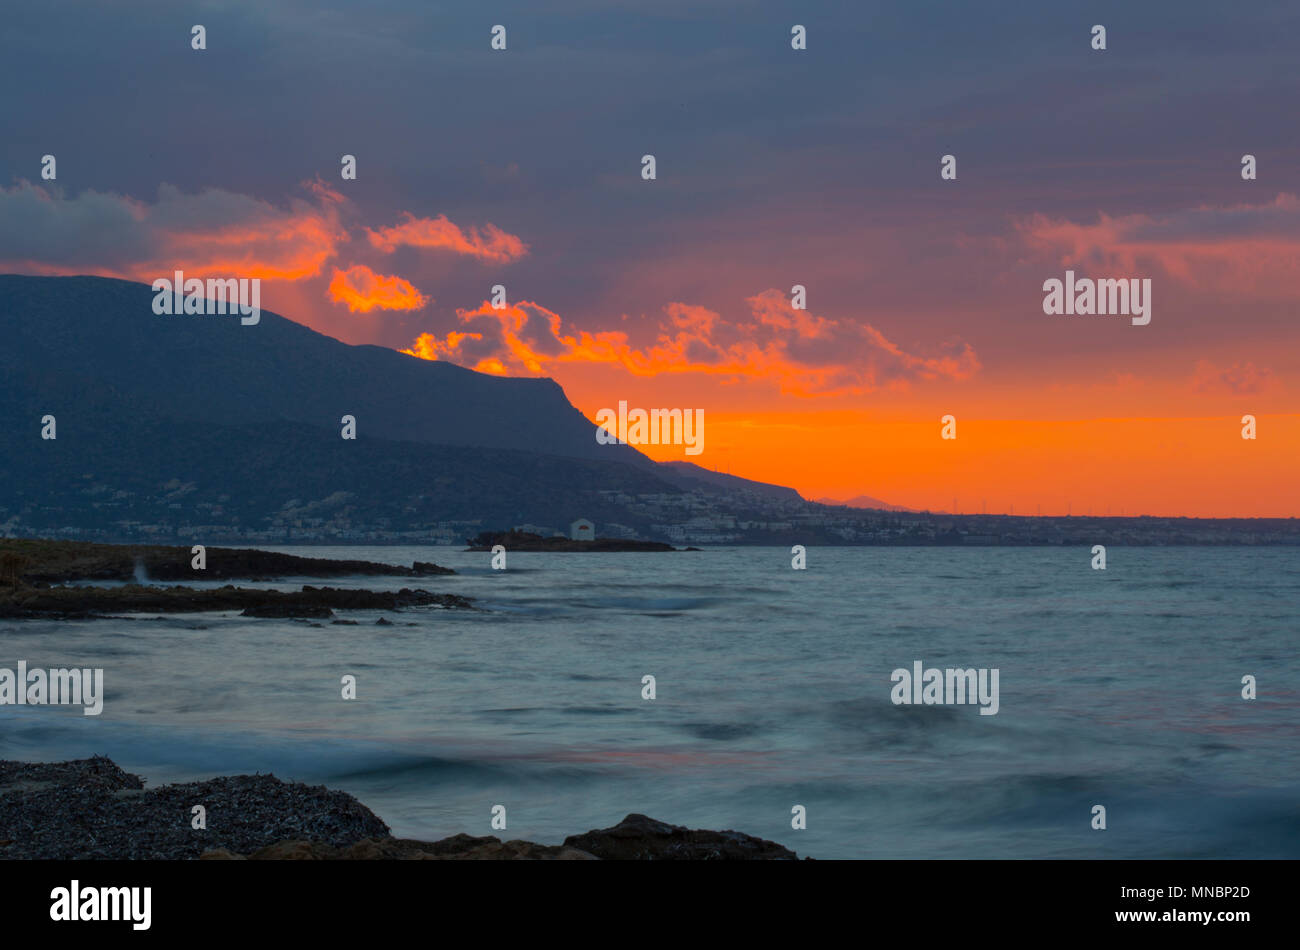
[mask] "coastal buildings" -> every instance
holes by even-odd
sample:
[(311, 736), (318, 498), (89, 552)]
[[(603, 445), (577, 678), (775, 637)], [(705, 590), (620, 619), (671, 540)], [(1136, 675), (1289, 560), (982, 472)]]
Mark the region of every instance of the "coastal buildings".
[[(0, 536), (68, 538), (123, 542), (238, 544), (458, 544), (484, 530), (514, 529), (542, 536), (594, 539), (597, 518), (604, 538), (690, 544), (788, 545), (792, 544), (913, 545), (1220, 545), (1300, 545), (1300, 519), (1199, 519), (1155, 517), (960, 515), (938, 512), (904, 512), (856, 508), (751, 492), (702, 490), (669, 492), (595, 491), (574, 497), (544, 497), (529, 506), (482, 510), (461, 501), (456, 494), (402, 497), (383, 504), (323, 485), (318, 497), (265, 506), (224, 494), (204, 503), (179, 482), (163, 484), (153, 491), (115, 491), (93, 478), (85, 480), (86, 501), (74, 497), (53, 503), (17, 498), (17, 504), (0, 505)], [(576, 509), (591, 515), (553, 528), (555, 512)]]

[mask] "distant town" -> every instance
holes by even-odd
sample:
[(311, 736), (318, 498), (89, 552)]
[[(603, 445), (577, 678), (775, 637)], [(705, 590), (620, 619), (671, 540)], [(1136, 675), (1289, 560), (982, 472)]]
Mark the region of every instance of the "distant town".
[[(143, 506), (123, 492), (86, 490), (93, 496), (69, 511), (48, 505), (0, 509), (0, 536), (61, 538), (131, 543), (296, 544), (428, 544), (461, 545), (482, 532), (514, 530), (549, 537), (643, 540), (685, 545), (1061, 545), (1102, 543), (1140, 545), (1300, 545), (1300, 519), (1205, 519), (1178, 517), (1034, 516), (888, 511), (809, 502), (792, 493), (733, 490), (638, 493), (596, 490), (583, 510), (556, 510), (553, 517), (507, 523), (499, 518), (451, 518), (425, 521), (412, 511), (404, 517), (361, 511), (345, 491), (312, 501), (295, 499), (253, 523), (239, 516), (224, 495), (213, 501), (187, 501), (183, 485), (168, 485), (170, 492), (158, 503)], [(131, 517), (145, 506), (151, 518)]]

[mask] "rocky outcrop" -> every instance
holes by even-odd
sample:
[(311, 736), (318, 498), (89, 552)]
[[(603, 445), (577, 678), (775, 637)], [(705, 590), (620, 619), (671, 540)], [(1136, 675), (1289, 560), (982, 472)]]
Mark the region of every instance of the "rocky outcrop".
[(443, 567), (431, 562), (422, 562), (417, 560), (413, 562), (412, 569), (413, 574), (417, 576), (432, 575), (448, 575), (457, 573), (452, 569)]
[(502, 841), (494, 836), (478, 837), (461, 834), (435, 842), (425, 842), (406, 839), (365, 839), (345, 848), (336, 848), (324, 843), (301, 840), (280, 842), (244, 856), (223, 849), (207, 852), (200, 856), (204, 860), (597, 860), (593, 855), (565, 846), (547, 846), (521, 840)]
[[(245, 775), (145, 789), (140, 777), (127, 773), (106, 757), (52, 764), (34, 764), (0, 761), (0, 859), (162, 859), (197, 858), (204, 852), (219, 847), (235, 852), (251, 852), (283, 839), (306, 838), (332, 846), (346, 847), (364, 838), (386, 838), (390, 829), (352, 795), (318, 786), (285, 782), (271, 775)], [(192, 828), (194, 805), (204, 807), (206, 829)]]
[(567, 837), (561, 846), (547, 846), (521, 840), (502, 841), (493, 836), (477, 837), (461, 834), (434, 842), (394, 839), (364, 840), (344, 849), (306, 840), (282, 841), (247, 855), (215, 850), (201, 856), (204, 860), (520, 860), (798, 860), (795, 853), (777, 843), (735, 831), (694, 830), (661, 822), (641, 814), (630, 814), (615, 826)]
[(465, 597), (404, 588), (398, 591), (381, 591), (305, 586), (299, 591), (241, 588), (230, 585), (214, 589), (198, 589), (181, 586), (161, 587), (130, 584), (115, 588), (65, 586), (55, 587), (0, 587), (0, 618), (26, 618), (48, 616), (75, 618), (101, 616), (111, 613), (177, 613), (228, 610), (240, 610), (245, 616), (266, 617), (330, 617), (334, 609), (367, 609), (394, 610), (406, 607), (437, 606), (448, 608), (472, 608), (472, 602)]
[[(206, 567), (200, 571), (191, 567), (193, 555), (189, 546), (123, 545), (38, 539), (0, 539), (0, 583), (8, 573), (29, 584), (90, 580), (130, 581), (143, 574), (149, 581), (176, 581), (240, 579), (261, 579), (279, 577), (402, 576), (429, 576), (455, 574), (452, 570), (429, 562), (415, 562), (409, 567), (367, 561), (314, 558), (260, 550), (211, 547), (205, 549)], [(13, 565), (5, 571), (6, 562)]]
[(580, 850), (606, 860), (797, 860), (797, 854), (777, 843), (735, 831), (692, 830), (658, 821), (641, 814), (630, 814), (614, 827), (566, 837), (564, 846)]
[[(393, 838), (384, 822), (348, 793), (281, 780), (272, 775), (243, 775), (146, 789), (142, 780), (102, 757), (51, 764), (0, 761), (0, 859), (401, 860), (795, 860), (797, 855), (778, 844), (735, 831), (690, 830), (633, 813), (613, 827), (568, 837), (561, 846), (462, 834), (432, 842)], [(193, 828), (195, 806), (203, 806), (205, 828)]]

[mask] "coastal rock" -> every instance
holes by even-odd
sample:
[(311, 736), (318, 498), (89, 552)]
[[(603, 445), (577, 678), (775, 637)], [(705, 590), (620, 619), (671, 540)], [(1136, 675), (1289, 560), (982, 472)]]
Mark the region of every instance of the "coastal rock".
[(611, 828), (596, 830), (566, 838), (563, 846), (581, 850), (606, 860), (798, 860), (795, 853), (777, 843), (735, 831), (692, 830), (658, 821), (641, 814), (631, 814)]
[(135, 580), (142, 574), (150, 581), (179, 581), (201, 579), (259, 579), (273, 577), (406, 576), (448, 575), (456, 572), (430, 562), (416, 562), (410, 567), (360, 560), (316, 558), (252, 549), (205, 547), (206, 568), (200, 572), (193, 569), (191, 548), (182, 546), (125, 545), (40, 539), (0, 539), (0, 583), (17, 578), (29, 583), (80, 580)]
[[(306, 838), (343, 848), (361, 839), (387, 837), (387, 825), (349, 794), (319, 786), (285, 782), (272, 775), (245, 775), (145, 789), (139, 777), (125, 772), (107, 758), (98, 758), (42, 765), (0, 760), (0, 837), (10, 842), (0, 849), (0, 859), (163, 859), (196, 858), (208, 850), (223, 849), (233, 854), (248, 853), (282, 840)], [(206, 829), (191, 828), (192, 806), (201, 804), (206, 810)]]
[[(521, 840), (502, 841), (494, 836), (479, 837), (460, 834), (433, 843), (404, 839), (364, 839), (348, 847), (335, 847), (322, 842), (301, 840), (283, 841), (260, 849), (246, 856), (247, 860), (596, 860), (593, 855), (565, 846), (547, 846)], [(244, 860), (244, 856), (221, 849), (201, 854), (202, 860)]]
[(431, 562), (426, 562), (414, 561), (412, 567), (413, 573), (418, 576), (433, 575), (451, 575), (457, 573), (452, 569), (443, 567)]
[[(459, 834), (433, 842), (393, 838), (384, 822), (348, 793), (281, 780), (272, 775), (241, 775), (146, 789), (143, 781), (102, 756), (89, 759), (47, 764), (0, 761), (0, 859), (283, 860), (745, 860), (796, 859), (794, 853), (776, 843), (737, 832), (689, 830), (635, 814), (611, 828), (569, 837), (560, 845)], [(191, 809), (198, 804), (206, 809), (206, 829), (193, 829)]]
[(247, 616), (278, 617), (330, 617), (333, 609), (395, 610), (408, 607), (435, 606), (450, 608), (472, 608), (471, 600), (455, 594), (440, 594), (404, 588), (396, 592), (305, 586), (298, 592), (234, 587), (196, 589), (182, 586), (163, 587), (128, 584), (117, 588), (70, 586), (44, 588), (0, 586), (0, 618), (22, 618), (46, 616), (91, 617), (108, 612), (148, 612), (175, 613), (226, 610), (243, 610)]

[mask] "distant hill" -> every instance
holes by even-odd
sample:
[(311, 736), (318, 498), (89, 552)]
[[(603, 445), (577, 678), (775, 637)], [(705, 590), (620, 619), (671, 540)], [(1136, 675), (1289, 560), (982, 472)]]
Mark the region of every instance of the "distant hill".
[(842, 506), (854, 508), (876, 510), (907, 512), (913, 512), (917, 510), (902, 506), (894, 505), (869, 496), (861, 495), (842, 501), (825, 498), (816, 500), (820, 504), (835, 506)]
[[(24, 526), (104, 528), (115, 524), (180, 526), (237, 525), (242, 529), (331, 523), (405, 531), (445, 521), (477, 522), (484, 530), (520, 523), (564, 524), (579, 517), (641, 529), (651, 520), (611, 501), (612, 495), (673, 494), (691, 490), (768, 492), (798, 497), (792, 490), (724, 476), (688, 464), (658, 464), (630, 446), (597, 444), (594, 428), (553, 380), (496, 377), (374, 346), (350, 346), (264, 310), (259, 325), (241, 326), (238, 316), (154, 315), (148, 285), (95, 277), (2, 276), (0, 284), (0, 532), (17, 517)], [(40, 419), (48, 413), (57, 418), (57, 440), (40, 439)], [(341, 416), (356, 417), (357, 440), (340, 439)]]
[(550, 379), (494, 377), (441, 361), (421, 360), (384, 347), (348, 345), (265, 310), (258, 325), (242, 326), (236, 316), (157, 316), (152, 311), (153, 292), (147, 285), (99, 277), (36, 277), (5, 275), (0, 276), (0, 368), (7, 373), (26, 371), (38, 380), (55, 376), (61, 385), (41, 387), (58, 403), (65, 381), (96, 382), (172, 418), (235, 424), (287, 421), (338, 431), (342, 414), (356, 415), (359, 435), (382, 439), (517, 450), (653, 466), (653, 462), (628, 445), (597, 445), (594, 425), (569, 403), (560, 386)]

